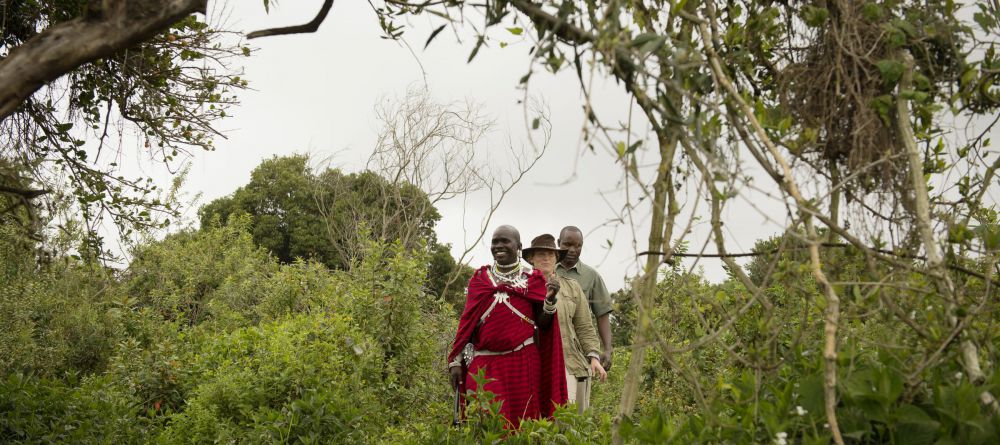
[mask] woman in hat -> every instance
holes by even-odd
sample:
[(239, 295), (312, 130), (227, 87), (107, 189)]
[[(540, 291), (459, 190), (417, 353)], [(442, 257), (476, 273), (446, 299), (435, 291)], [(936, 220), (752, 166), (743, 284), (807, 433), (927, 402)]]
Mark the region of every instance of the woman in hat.
[(558, 289), (556, 307), (560, 332), (562, 337), (568, 395), (569, 401), (577, 403), (581, 413), (589, 407), (590, 389), (590, 377), (595, 376), (605, 381), (607, 374), (600, 362), (601, 344), (592, 320), (591, 309), (579, 285), (574, 279), (556, 276), (555, 271), (556, 265), (566, 255), (567, 250), (558, 248), (554, 236), (545, 233), (533, 239), (530, 247), (523, 249), (523, 258), (548, 278), (558, 280)]

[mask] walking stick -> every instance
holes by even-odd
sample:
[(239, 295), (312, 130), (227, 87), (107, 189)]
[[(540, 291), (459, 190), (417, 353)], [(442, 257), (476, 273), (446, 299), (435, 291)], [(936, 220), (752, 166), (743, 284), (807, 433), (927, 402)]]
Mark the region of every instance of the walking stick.
[(453, 413), (453, 419), (452, 426), (458, 427), (461, 423), (460, 416), (460, 388), (456, 386), (455, 391), (455, 396), (453, 408), (454, 408)]

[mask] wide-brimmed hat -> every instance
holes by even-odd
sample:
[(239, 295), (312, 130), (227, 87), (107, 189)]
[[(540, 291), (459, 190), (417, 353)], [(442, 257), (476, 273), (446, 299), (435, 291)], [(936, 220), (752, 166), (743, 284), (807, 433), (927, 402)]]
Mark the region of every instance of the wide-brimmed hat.
[(522, 256), (526, 261), (536, 250), (547, 250), (556, 252), (557, 256), (557, 262), (562, 260), (564, 258), (568, 251), (567, 249), (562, 249), (557, 246), (555, 237), (550, 234), (544, 234), (534, 238), (531, 242), (530, 247), (524, 248), (522, 251)]

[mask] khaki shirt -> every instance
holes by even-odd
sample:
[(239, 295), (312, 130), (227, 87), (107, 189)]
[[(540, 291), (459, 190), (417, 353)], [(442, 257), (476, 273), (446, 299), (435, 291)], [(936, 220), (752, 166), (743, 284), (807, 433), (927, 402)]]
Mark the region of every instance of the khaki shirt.
[(595, 269), (578, 261), (572, 268), (567, 269), (559, 262), (556, 267), (557, 276), (571, 278), (576, 280), (582, 289), (588, 300), (592, 313), (597, 317), (610, 313), (612, 310), (612, 299), (602, 278)]
[(591, 312), (580, 286), (575, 280), (558, 276), (560, 286), (556, 306), (566, 368), (569, 373), (578, 377), (586, 377), (590, 375), (589, 356), (600, 357), (601, 345), (591, 317)]

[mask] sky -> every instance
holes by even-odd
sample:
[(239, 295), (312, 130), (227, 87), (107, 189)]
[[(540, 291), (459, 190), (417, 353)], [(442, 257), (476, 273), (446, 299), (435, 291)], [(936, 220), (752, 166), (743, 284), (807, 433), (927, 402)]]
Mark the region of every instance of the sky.
[[(191, 196), (200, 195), (200, 205), (229, 194), (248, 182), (251, 171), (265, 158), (303, 153), (349, 172), (363, 169), (380, 129), (374, 108), (381, 100), (404, 96), (409, 89), (426, 88), (433, 99), (441, 103), (473, 101), (497, 124), (476, 149), (501, 160), (510, 147), (532, 153), (519, 80), (529, 69), (529, 43), (499, 28), (470, 64), (471, 33), (442, 32), (426, 50), (422, 50), (426, 38), (439, 23), (421, 16), (408, 23), (403, 37), (410, 45), (382, 38), (376, 15), (366, 2), (337, 2), (317, 33), (255, 39), (249, 43), (257, 50), (241, 63), (252, 90), (240, 94), (240, 103), (219, 126), (227, 138), (216, 140), (216, 151), (192, 153), (185, 191)], [(615, 223), (626, 200), (621, 169), (614, 156), (600, 148), (592, 152), (580, 146), (584, 98), (573, 71), (534, 73), (528, 94), (547, 105), (553, 135), (541, 159), (504, 200), (488, 226), (485, 241), (473, 244), (489, 205), (482, 194), (439, 204), (442, 219), (436, 228), (439, 241), (451, 243), (456, 256), (472, 244), (470, 264), (476, 266), (489, 262), (488, 235), (499, 224), (512, 224), (520, 230), (525, 245), (542, 232), (557, 235), (561, 226), (576, 225), (586, 233), (582, 261), (597, 267), (613, 292), (638, 272), (636, 252), (646, 250), (649, 210), (640, 207), (630, 218)], [(305, 23), (314, 16), (322, 1), (279, 2), (267, 15), (259, 1), (236, 4), (209, 3), (209, 21), (240, 32)], [(730, 249), (747, 251), (759, 238), (778, 234), (785, 221), (771, 221), (766, 215), (784, 215), (780, 202), (758, 197), (737, 202), (727, 212)], [(636, 137), (643, 137), (645, 126), (620, 85), (598, 73), (594, 76), (592, 102), (600, 118), (607, 123), (632, 121)], [(695, 265), (713, 282), (726, 279), (717, 259), (704, 259)], [(698, 250), (707, 237), (707, 223), (695, 223), (689, 239), (693, 250)], [(683, 214), (691, 213), (698, 202), (689, 198)], [(194, 217), (196, 206), (190, 207), (187, 217)]]

